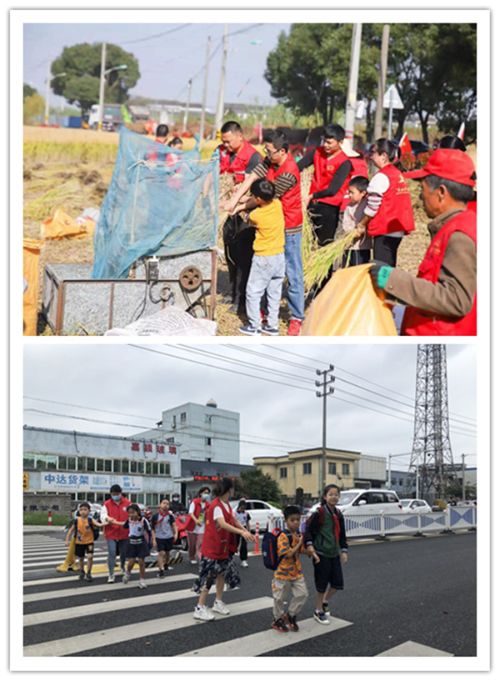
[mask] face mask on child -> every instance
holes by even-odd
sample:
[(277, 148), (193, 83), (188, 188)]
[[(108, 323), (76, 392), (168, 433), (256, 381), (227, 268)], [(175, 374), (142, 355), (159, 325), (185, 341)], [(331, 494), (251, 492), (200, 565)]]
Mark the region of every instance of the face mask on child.
[(118, 502), (121, 500), (121, 495), (112, 495), (111, 497), (113, 501)]

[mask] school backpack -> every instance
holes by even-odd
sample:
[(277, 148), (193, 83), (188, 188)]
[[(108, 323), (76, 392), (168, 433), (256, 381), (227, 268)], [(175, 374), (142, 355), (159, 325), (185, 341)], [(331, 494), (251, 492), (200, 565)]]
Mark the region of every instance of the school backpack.
[[(267, 568), (274, 571), (278, 568), (281, 559), (278, 555), (278, 542), (279, 536), (285, 531), (279, 528), (276, 528), (271, 531), (266, 531), (263, 536), (262, 543), (262, 554), (264, 565)], [(290, 534), (285, 532), (288, 536)]]
[[(90, 519), (89, 517), (88, 527), (92, 529), (94, 541), (98, 541), (97, 540), (99, 536), (100, 528), (90, 524)], [(75, 537), (76, 537), (78, 530), (78, 520), (79, 514), (74, 520), (75, 533)]]

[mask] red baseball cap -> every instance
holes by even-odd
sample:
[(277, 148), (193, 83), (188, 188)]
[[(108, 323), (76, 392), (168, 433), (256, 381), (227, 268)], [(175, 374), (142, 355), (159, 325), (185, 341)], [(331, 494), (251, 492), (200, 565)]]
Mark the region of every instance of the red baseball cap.
[(423, 168), (413, 171), (403, 173), (405, 178), (416, 179), (422, 179), (429, 175), (433, 175), (465, 185), (475, 188), (476, 182), (476, 176), (474, 164), (472, 160), (468, 154), (458, 149), (446, 149), (445, 148), (434, 151)]

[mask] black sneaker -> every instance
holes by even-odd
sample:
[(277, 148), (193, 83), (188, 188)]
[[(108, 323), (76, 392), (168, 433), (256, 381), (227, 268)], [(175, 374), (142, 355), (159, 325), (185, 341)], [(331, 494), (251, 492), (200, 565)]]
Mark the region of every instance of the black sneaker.
[(331, 623), (328, 617), (325, 612), (317, 610), (315, 610), (313, 616), (315, 620), (319, 623), (323, 625), (327, 625)]
[(253, 327), (250, 324), (243, 326), (239, 329), (240, 333), (251, 336), (260, 336), (261, 334), (261, 330), (262, 329)]
[(287, 614), (287, 623), (289, 630), (290, 630), (294, 632), (298, 632), (299, 628), (296, 620), (296, 616), (292, 616), (289, 614)]
[(165, 571), (163, 569), (159, 569), (158, 572), (158, 576), (159, 578), (163, 578), (165, 575)]
[(265, 334), (272, 336), (279, 336), (279, 329), (271, 326), (266, 323), (262, 325), (262, 333)]
[(282, 618), (277, 618), (279, 619), (274, 620), (272, 624), (272, 628), (281, 633), (285, 633), (289, 631), (287, 624), (286, 624)]
[(323, 611), (325, 614), (329, 614), (330, 610), (329, 611), (329, 606), (328, 602), (323, 602), (322, 608), (323, 606)]
[(93, 579), (90, 573), (86, 573), (84, 579), (87, 582), (92, 582), (93, 580)]
[(83, 581), (85, 578), (85, 574), (83, 570), (81, 570), (79, 571), (79, 575), (78, 577), (80, 581)]

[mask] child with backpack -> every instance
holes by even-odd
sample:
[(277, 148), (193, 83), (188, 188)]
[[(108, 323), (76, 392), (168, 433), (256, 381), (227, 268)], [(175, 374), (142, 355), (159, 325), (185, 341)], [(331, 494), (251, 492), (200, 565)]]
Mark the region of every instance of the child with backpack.
[[(158, 552), (158, 558), (157, 562), (159, 571), (158, 577), (163, 578), (165, 574), (165, 568), (169, 569), (173, 569), (170, 565), (170, 552), (173, 546), (177, 542), (178, 536), (178, 529), (175, 523), (175, 516), (170, 510), (170, 503), (167, 498), (163, 498), (160, 502), (158, 512), (153, 515), (151, 519), (152, 533), (152, 542), (153, 548), (156, 548)], [(180, 562), (177, 558), (176, 562)]]
[(330, 624), (329, 615), (329, 600), (335, 592), (344, 588), (342, 566), (348, 559), (348, 547), (346, 539), (344, 516), (336, 507), (340, 497), (340, 488), (334, 484), (329, 484), (324, 488), (321, 505), (309, 518), (306, 523), (305, 544), (307, 552), (314, 560), (314, 576), (316, 591), (314, 618), (318, 623), (325, 625)]
[(109, 522), (114, 525), (119, 525), (128, 531), (128, 538), (126, 550), (126, 558), (128, 561), (124, 575), (122, 580), (124, 584), (128, 583), (131, 573), (136, 561), (138, 561), (140, 577), (138, 587), (144, 590), (147, 586), (145, 582), (145, 558), (150, 553), (151, 531), (151, 527), (146, 518), (142, 516), (140, 507), (136, 504), (130, 504), (127, 508), (128, 520), (122, 522), (118, 521), (113, 518), (109, 518)]
[(279, 632), (298, 631), (297, 616), (307, 600), (308, 592), (302, 569), (299, 553), (305, 553), (303, 545), (303, 538), (299, 531), (300, 523), (300, 509), (294, 505), (284, 508), (284, 515), (286, 528), (284, 532), (278, 529), (264, 535), (263, 548), (264, 566), (274, 570), (272, 585), (272, 591), (274, 603), (272, 628)]
[[(79, 560), (79, 579), (87, 582), (91, 582), (92, 578), (91, 574), (93, 562), (94, 543), (97, 539), (99, 534), (99, 528), (104, 527), (107, 523), (100, 523), (94, 518), (90, 517), (90, 512), (91, 508), (89, 503), (84, 501), (80, 503), (76, 517), (70, 526), (66, 536), (65, 543), (69, 547), (70, 538), (74, 533), (75, 537), (75, 555)], [(87, 572), (85, 572), (84, 567), (85, 555), (87, 555)]]

